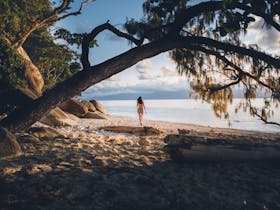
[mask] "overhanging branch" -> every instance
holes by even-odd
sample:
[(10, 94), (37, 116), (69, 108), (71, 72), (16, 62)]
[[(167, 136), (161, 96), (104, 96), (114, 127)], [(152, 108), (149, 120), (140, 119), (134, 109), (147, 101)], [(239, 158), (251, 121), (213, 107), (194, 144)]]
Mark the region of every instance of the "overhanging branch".
[(63, 1), (61, 4), (61, 5), (54, 9), (52, 13), (51, 13), (47, 16), (36, 22), (25, 32), (23, 34), (13, 45), (14, 46), (17, 48), (21, 47), (26, 40), (30, 35), (30, 34), (36, 30), (49, 24), (68, 17), (71, 16), (79, 15), (81, 12), (84, 6), (94, 0), (86, 0), (82, 2), (80, 7), (78, 11), (67, 14), (61, 17), (57, 17), (58, 15), (63, 13), (69, 9), (70, 9), (69, 5), (70, 7), (71, 0), (63, 0)]
[(266, 124), (268, 124), (280, 126), (280, 123), (275, 122), (273, 121), (269, 121), (259, 113), (258, 112), (256, 108), (252, 106), (252, 104), (250, 100), (249, 99), (249, 103), (248, 101), (249, 105), (250, 111), (261, 120)]
[(231, 53), (235, 53), (246, 56), (252, 57), (252, 58), (261, 60), (273, 66), (278, 69), (280, 69), (280, 60), (262, 52), (257, 51), (253, 49), (249, 49), (244, 47), (234, 45), (230, 43), (226, 43), (219, 41), (214, 40), (206, 37), (188, 36), (186, 37), (181, 37), (182, 41), (186, 41), (184, 42), (189, 45), (190, 43), (193, 44), (204, 45), (218, 49)]
[(206, 48), (201, 46), (190, 45), (188, 48), (194, 50), (200, 51), (206, 54), (212, 55), (214, 56), (225, 63), (227, 65), (232, 67), (236, 70), (238, 71), (239, 75), (238, 80), (227, 85), (212, 89), (210, 88), (213, 91), (221, 90), (228, 87), (232, 85), (238, 84), (241, 80), (243, 76), (246, 76), (254, 80), (263, 86), (269, 89), (273, 92), (274, 90), (274, 88), (273, 88), (267, 84), (261, 81), (258, 77), (254, 76), (249, 73), (244, 71), (238, 66), (229, 60), (224, 56), (222, 56), (219, 52), (212, 50)]
[(132, 42), (137, 46), (141, 46), (144, 40), (142, 39), (137, 39), (130, 35), (126, 33), (122, 32), (116, 28), (108, 22), (98, 26), (92, 30), (89, 34), (84, 37), (82, 43), (82, 50), (81, 61), (84, 69), (86, 70), (90, 68), (90, 63), (88, 58), (89, 52), (89, 48), (90, 42), (94, 40), (98, 34), (105, 30), (109, 30), (110, 31), (116, 35), (120, 37), (124, 38)]
[[(224, 9), (225, 3), (224, 1), (210, 1), (208, 2), (203, 2), (195, 5), (183, 10), (181, 10), (179, 14), (175, 17), (175, 21), (171, 24), (170, 28), (170, 32), (177, 33), (181, 31), (185, 24), (191, 20), (192, 18), (196, 17), (201, 14), (207, 12), (212, 12)], [(253, 11), (255, 10), (246, 3), (234, 2), (228, 5), (227, 4), (228, 9), (239, 9), (245, 11), (249, 14), (252, 14), (260, 17), (263, 18), (266, 23), (272, 26), (277, 30), (280, 31), (280, 25), (273, 18), (273, 17), (265, 13), (258, 11)]]
[(70, 13), (64, 15), (56, 19), (56, 21), (59, 21), (66, 18), (70, 16), (76, 16), (82, 13), (83, 8), (88, 4), (91, 2), (96, 1), (94, 0), (86, 0), (82, 2), (79, 9), (77, 11)]

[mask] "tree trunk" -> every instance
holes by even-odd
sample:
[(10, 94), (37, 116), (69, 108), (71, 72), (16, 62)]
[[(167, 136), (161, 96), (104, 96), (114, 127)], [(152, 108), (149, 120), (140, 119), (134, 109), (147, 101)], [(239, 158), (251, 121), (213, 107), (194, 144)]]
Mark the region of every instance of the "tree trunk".
[(44, 85), (44, 81), (42, 76), (39, 70), (33, 63), (28, 55), (24, 49), (21, 46), (17, 48), (17, 52), (21, 55), (24, 60), (24, 72), (28, 85), (30, 91), (38, 97), (42, 95), (42, 89)]
[(69, 79), (59, 84), (51, 90), (47, 92), (41, 97), (11, 114), (1, 122), (1, 125), (14, 132), (23, 131), (27, 129), (44, 115), (64, 101), (79, 94), (87, 88), (120, 72), (130, 67), (140, 61), (147, 58), (152, 57), (166, 51), (179, 47), (180, 43), (170, 37), (168, 37), (163, 39), (135, 48), (95, 66), (93, 66), (87, 71), (84, 70), (79, 72)]

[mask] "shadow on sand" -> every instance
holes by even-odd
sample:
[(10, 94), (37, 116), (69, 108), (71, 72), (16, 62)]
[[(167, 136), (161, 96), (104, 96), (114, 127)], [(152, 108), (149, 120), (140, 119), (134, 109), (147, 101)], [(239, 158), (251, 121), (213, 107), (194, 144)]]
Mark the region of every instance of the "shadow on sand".
[(122, 210), (126, 209), (139, 210), (152, 210), (217, 209), (280, 209), (280, 163), (262, 162), (253, 162), (247, 163), (243, 162), (187, 163), (176, 163), (172, 161), (160, 162), (155, 161), (153, 165), (133, 167), (106, 167), (99, 163), (94, 161), (95, 157), (85, 151), (80, 151), (69, 149), (60, 152), (65, 155), (63, 159), (59, 157), (57, 152), (53, 151), (39, 154), (17, 157), (0, 162), (1, 167), (6, 164), (17, 171), (8, 175), (1, 171), (0, 182), (0, 209), (31, 209), (75, 209)]

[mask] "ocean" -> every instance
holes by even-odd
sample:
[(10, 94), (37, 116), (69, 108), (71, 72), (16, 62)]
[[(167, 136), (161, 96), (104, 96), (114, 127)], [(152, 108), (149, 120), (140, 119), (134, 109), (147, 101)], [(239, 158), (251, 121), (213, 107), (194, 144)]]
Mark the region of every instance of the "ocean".
[[(232, 104), (228, 106), (229, 119), (225, 119), (216, 117), (211, 107), (211, 105), (200, 100), (190, 99), (171, 99), (169, 100), (144, 100), (147, 112), (144, 116), (144, 120), (156, 120), (173, 122), (195, 124), (214, 127), (229, 128), (249, 130), (262, 131), (274, 133), (280, 132), (280, 126), (266, 124), (264, 123), (256, 117), (251, 116), (248, 112), (241, 110), (235, 114), (235, 107), (240, 103), (242, 99), (234, 99)], [(138, 117), (136, 110), (136, 100), (113, 100), (111, 101), (101, 101), (108, 113), (114, 116), (120, 116), (133, 118), (137, 119)], [(275, 107), (273, 108), (274, 114), (271, 119), (272, 120), (280, 122), (280, 108)], [(253, 102), (258, 106), (262, 103), (263, 99), (257, 99)]]

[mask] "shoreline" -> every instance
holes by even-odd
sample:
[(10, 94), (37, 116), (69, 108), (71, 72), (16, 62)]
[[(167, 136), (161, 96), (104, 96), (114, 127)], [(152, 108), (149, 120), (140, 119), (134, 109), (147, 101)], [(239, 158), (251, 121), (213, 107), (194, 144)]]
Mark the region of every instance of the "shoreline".
[[(199, 132), (201, 131), (205, 132), (209, 132), (214, 130), (217, 132), (223, 132), (236, 134), (240, 134), (247, 135), (245, 134), (254, 135), (256, 134), (265, 135), (280, 136), (280, 126), (279, 128), (279, 132), (267, 132), (255, 130), (250, 130), (231, 128), (227, 128), (210, 126), (195, 124), (169, 121), (157, 120), (145, 120), (144, 118), (143, 122), (143, 126), (153, 126), (151, 127), (166, 129), (177, 133), (177, 129), (184, 129), (195, 130)], [(137, 118), (121, 116), (110, 115), (109, 122), (113, 124), (110, 125), (128, 125), (137, 126), (141, 127)], [(98, 121), (98, 120), (93, 124), (97, 126), (101, 126), (108, 125), (105, 120), (103, 123), (102, 120)], [(86, 121), (92, 119), (81, 119)]]

